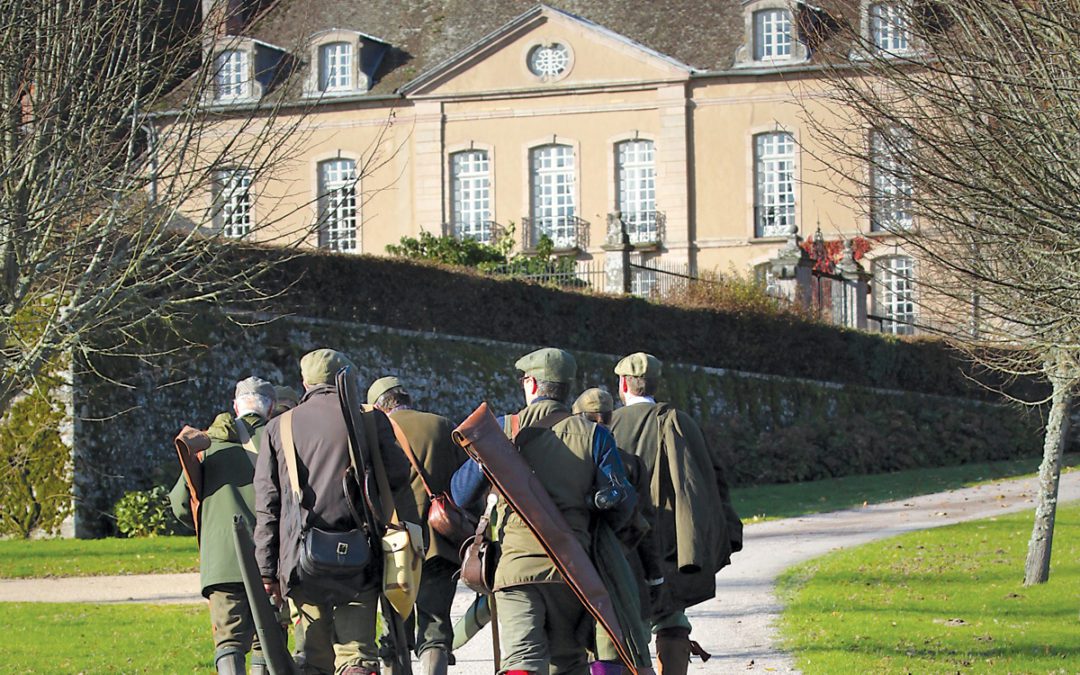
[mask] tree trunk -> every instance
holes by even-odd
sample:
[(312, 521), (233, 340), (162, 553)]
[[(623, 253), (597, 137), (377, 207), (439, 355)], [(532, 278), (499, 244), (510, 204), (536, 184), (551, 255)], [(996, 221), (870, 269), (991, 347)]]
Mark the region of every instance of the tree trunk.
[(1029, 586), (1046, 582), (1049, 577), (1052, 544), (1063, 451), (1067, 443), (1069, 428), (1069, 405), (1071, 401), (1071, 383), (1061, 378), (1051, 376), (1053, 387), (1052, 401), (1044, 437), (1044, 453), (1039, 474), (1039, 491), (1035, 514), (1035, 520), (1026, 558), (1024, 586)]

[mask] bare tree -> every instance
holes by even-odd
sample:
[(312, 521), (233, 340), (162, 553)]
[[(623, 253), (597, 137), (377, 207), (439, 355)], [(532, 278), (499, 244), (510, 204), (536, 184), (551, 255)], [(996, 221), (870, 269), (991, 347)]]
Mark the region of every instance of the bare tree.
[(823, 85), (804, 100), (803, 109), (834, 173), (826, 181), (843, 198), (861, 206), (873, 228), (896, 236), (917, 262), (920, 324), (941, 334), (982, 366), (1010, 377), (1038, 377), (1049, 383), (1050, 397), (1029, 404), (1049, 404), (1038, 503), (1025, 571), (1025, 585), (1047, 581), (1062, 451), (1066, 442), (1070, 406), (1080, 380), (1080, 116), (1080, 0), (902, 0), (897, 2), (857, 3), (837, 11), (816, 10), (813, 33), (826, 74)]
[(229, 47), (226, 26), (235, 26), (235, 17), (219, 16), (200, 21), (196, 10), (185, 13), (174, 3), (145, 0), (0, 0), (0, 371), (0, 412), (62, 354), (153, 350), (153, 346), (135, 344), (143, 326), (167, 326), (180, 313), (199, 303), (250, 293), (259, 268), (237, 268), (228, 238), (265, 239), (255, 230), (273, 227), (271, 222), (249, 223), (242, 211), (298, 143), (303, 111), (291, 110), (287, 116), (271, 93), (283, 89), (293, 69), (288, 57), (256, 75), (266, 96), (245, 106), (217, 106), (221, 86), (246, 86), (249, 72), (222, 73), (223, 63), (212, 56)]

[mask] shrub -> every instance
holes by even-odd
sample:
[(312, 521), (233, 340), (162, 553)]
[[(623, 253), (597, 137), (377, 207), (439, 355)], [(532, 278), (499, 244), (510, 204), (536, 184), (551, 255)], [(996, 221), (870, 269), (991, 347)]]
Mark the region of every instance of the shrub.
[(162, 486), (157, 486), (149, 490), (127, 492), (116, 504), (114, 508), (117, 529), (126, 537), (150, 537), (174, 533), (176, 529), (168, 498), (168, 489)]
[(762, 314), (795, 313), (794, 307), (768, 294), (764, 286), (752, 279), (736, 274), (722, 274), (711, 271), (705, 271), (695, 280), (688, 280), (673, 287), (665, 299), (666, 303), (686, 308), (711, 310), (737, 314)]
[(470, 238), (459, 239), (451, 236), (436, 236), (428, 232), (421, 232), (418, 238), (402, 237), (398, 245), (389, 245), (385, 248), (390, 255), (415, 260), (421, 260), (465, 267), (479, 267), (485, 265), (505, 264), (507, 260), (506, 253), (506, 237), (497, 240), (495, 245), (485, 244)]

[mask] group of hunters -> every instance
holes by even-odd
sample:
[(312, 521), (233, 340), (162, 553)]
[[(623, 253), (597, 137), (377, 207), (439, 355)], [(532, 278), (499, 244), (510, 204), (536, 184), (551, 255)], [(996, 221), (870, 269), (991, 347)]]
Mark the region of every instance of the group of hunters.
[[(716, 596), (715, 575), (742, 546), (742, 525), (731, 504), (723, 466), (695, 421), (685, 412), (655, 400), (663, 364), (642, 351), (625, 357), (616, 365), (618, 408), (607, 390), (591, 387), (572, 399), (577, 366), (571, 353), (544, 347), (515, 362), (525, 407), (498, 420), (504, 434), (493, 434), (527, 464), (526, 476), (500, 476), (469, 448), (459, 427), (443, 416), (420, 411), (405, 382), (391, 375), (372, 382), (355, 418), (348, 413), (347, 391), (357, 376), (348, 356), (331, 349), (314, 350), (300, 359), (303, 395), (253, 376), (236, 383), (232, 412), (219, 414), (204, 434), (208, 442), (197, 456), (201, 486), (193, 485), (186, 468), (169, 496), (175, 514), (199, 533), (201, 585), (209, 604), (218, 674), (244, 673), (247, 653), (252, 652), (250, 673), (283, 672), (260, 647), (255, 601), (267, 605), (282, 636), (291, 624), (295, 646), (286, 672), (398, 675), (415, 653), (424, 675), (445, 675), (454, 661), (453, 650), (490, 621), (497, 672), (515, 675), (652, 673), (651, 632), (658, 671), (664, 675), (686, 674), (692, 654), (707, 660), (709, 655), (692, 639), (686, 609)], [(348, 557), (345, 533), (367, 528), (363, 514), (386, 513), (379, 505), (389, 490), (396, 519), (420, 525), (423, 540), (418, 587), (408, 610), (394, 613), (400, 639), (393, 640), (381, 572), (323, 583), (318, 565), (321, 542), (336, 541), (338, 558)], [(455, 627), (450, 614), (466, 549), (472, 540), (488, 542), (484, 562), (490, 584)], [(619, 612), (622, 635), (637, 637), (635, 657), (596, 609), (598, 593), (584, 593), (590, 573), (602, 580)], [(267, 600), (243, 584), (243, 561), (234, 537), (242, 526), (254, 538), (254, 559)], [(464, 513), (469, 531), (454, 536), (434, 524), (435, 509)], [(553, 505), (564, 538), (548, 537), (537, 526), (537, 503)], [(385, 551), (372, 544), (373, 570)], [(378, 480), (363, 478), (370, 463)], [(376, 635), (381, 603), (383, 637)], [(570, 549), (586, 552), (584, 564)]]

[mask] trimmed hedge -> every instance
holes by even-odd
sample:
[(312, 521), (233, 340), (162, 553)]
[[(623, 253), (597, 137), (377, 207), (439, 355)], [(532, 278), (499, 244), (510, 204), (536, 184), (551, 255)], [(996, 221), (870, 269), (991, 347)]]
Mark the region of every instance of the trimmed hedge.
[[(752, 372), (945, 395), (988, 397), (988, 392), (965, 377), (966, 363), (943, 343), (935, 340), (903, 340), (806, 321), (790, 315), (738, 314), (666, 306), (639, 299), (570, 292), (514, 280), (499, 279), (427, 264), (378, 257), (292, 252), (261, 281), (268, 291), (289, 289), (273, 302), (275, 311), (421, 331), (618, 354), (644, 350), (666, 360)], [(284, 256), (272, 251), (248, 249), (244, 255)]]

